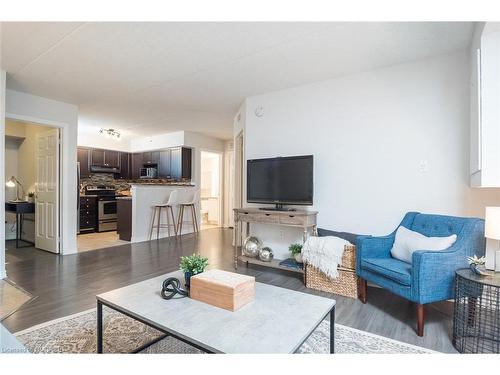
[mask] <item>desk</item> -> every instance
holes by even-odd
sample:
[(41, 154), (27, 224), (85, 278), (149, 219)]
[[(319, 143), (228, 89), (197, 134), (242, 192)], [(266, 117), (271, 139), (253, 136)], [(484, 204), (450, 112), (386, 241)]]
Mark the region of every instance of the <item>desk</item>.
[(33, 242), (21, 239), (23, 226), (24, 214), (35, 213), (35, 204), (27, 202), (5, 202), (5, 211), (10, 212), (16, 214), (16, 248), (19, 248), (19, 241), (27, 243), (28, 244), (20, 247), (27, 247), (34, 246)]

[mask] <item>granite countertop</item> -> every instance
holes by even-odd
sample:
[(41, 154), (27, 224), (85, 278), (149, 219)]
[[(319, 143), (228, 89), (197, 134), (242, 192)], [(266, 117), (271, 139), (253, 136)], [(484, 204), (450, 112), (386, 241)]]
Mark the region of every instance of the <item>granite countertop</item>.
[(152, 182), (146, 182), (142, 183), (130, 183), (130, 185), (135, 186), (171, 186), (190, 187), (195, 187), (195, 185), (194, 184), (178, 183), (170, 183)]
[[(103, 197), (113, 197), (113, 196), (117, 198), (122, 197), (126, 197), (126, 195), (118, 194), (114, 194), (116, 195), (103, 195)], [(92, 195), (84, 194), (80, 194), (80, 197), (95, 198), (100, 197), (97, 195)]]

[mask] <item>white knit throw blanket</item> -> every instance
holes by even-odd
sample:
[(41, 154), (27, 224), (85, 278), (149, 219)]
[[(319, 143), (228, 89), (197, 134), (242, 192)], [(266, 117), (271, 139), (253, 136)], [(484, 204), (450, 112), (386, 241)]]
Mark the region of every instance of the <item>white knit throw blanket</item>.
[(349, 245), (351, 243), (335, 236), (327, 236), (325, 237), (309, 237), (304, 244), (302, 250), (303, 261), (308, 264), (317, 268), (326, 274), (330, 278), (338, 278), (338, 272), (337, 267), (341, 262), (345, 245)]

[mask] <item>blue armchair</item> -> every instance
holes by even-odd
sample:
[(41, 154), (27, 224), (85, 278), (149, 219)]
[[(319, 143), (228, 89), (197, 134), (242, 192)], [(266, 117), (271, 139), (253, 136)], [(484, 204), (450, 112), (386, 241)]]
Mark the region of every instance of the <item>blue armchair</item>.
[(356, 271), (360, 279), (360, 299), (365, 304), (367, 299), (367, 281), (371, 282), (417, 304), (417, 334), (423, 337), (424, 323), (424, 304), (450, 299), (454, 297), (454, 283), (455, 271), (460, 268), (468, 267), (467, 256), (477, 255), (481, 257), (485, 253), (484, 220), (476, 218), (466, 218), (408, 212), (399, 225), (427, 236), (438, 237), (456, 234), (458, 239), (449, 249), (442, 251), (429, 251), (424, 249), (413, 252), (411, 264), (396, 259), (391, 256), (391, 249), (394, 243), (396, 230), (387, 237), (358, 236), (356, 244), (357, 248)]

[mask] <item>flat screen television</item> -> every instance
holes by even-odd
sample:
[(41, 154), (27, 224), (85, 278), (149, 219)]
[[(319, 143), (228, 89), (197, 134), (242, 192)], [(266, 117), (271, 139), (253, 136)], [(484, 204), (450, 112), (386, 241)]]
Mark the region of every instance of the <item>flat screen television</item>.
[(284, 204), (299, 205), (313, 205), (313, 155), (283, 157), (247, 160), (247, 202), (252, 203), (274, 203), (277, 209), (282, 209)]

